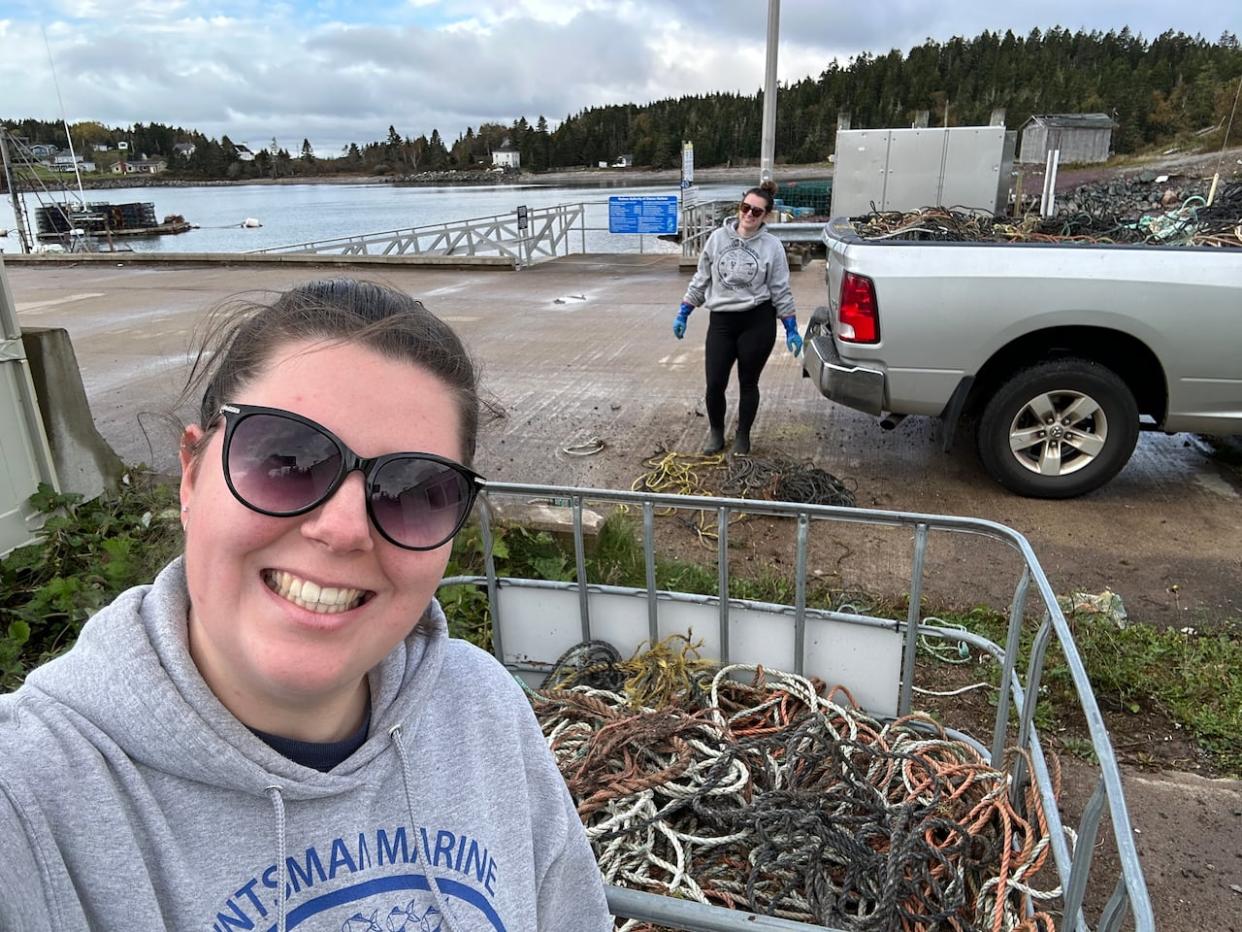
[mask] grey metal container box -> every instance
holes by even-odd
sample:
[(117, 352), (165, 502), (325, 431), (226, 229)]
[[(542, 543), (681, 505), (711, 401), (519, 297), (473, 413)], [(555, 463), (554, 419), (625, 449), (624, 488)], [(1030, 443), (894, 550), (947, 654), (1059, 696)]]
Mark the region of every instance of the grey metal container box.
[(1001, 126), (840, 131), (837, 135), (832, 208), (833, 216), (849, 216), (867, 213), (873, 209), (905, 211), (932, 206), (958, 207), (995, 214), (1007, 206), (1013, 155), (1013, 137)]
[(44, 431), (16, 316), (16, 309), (2, 258), (0, 258), (0, 556), (33, 540), (42, 522), (42, 516), (33, 510), (28, 501), (41, 481), (57, 487), (55, 470)]

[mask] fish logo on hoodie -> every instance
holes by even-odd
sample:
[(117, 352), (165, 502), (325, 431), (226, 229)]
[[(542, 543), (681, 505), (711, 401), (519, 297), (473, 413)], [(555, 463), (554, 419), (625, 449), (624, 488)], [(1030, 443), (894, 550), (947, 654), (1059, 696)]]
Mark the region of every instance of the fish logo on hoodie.
[(443, 916), (436, 907), (431, 906), (421, 913), (414, 900), (410, 900), (404, 907), (396, 906), (391, 908), (385, 921), (382, 925), (378, 922), (379, 910), (374, 910), (368, 917), (356, 912), (341, 925), (340, 932), (442, 932)]
[[(318, 843), (285, 858), (285, 927), (330, 932), (454, 932), (478, 929), (508, 932), (494, 900), (502, 879), (501, 869), (485, 843), (463, 832), (400, 825), (376, 828)], [(213, 932), (240, 930), (275, 930), (278, 911), (279, 865), (270, 863), (224, 897), (224, 904), (207, 923)]]

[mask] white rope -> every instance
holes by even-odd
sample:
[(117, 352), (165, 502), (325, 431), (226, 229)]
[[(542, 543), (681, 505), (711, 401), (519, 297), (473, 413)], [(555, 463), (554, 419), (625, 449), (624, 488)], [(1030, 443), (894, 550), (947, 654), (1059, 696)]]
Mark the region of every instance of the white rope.
[[(900, 806), (932, 807), (964, 827), (985, 810), (1010, 791), (1007, 772), (987, 766), (973, 746), (949, 739), (931, 717), (919, 715), (881, 723), (820, 693), (808, 678), (743, 663), (719, 668), (708, 686), (700, 718), (679, 731), (692, 759), (672, 780), (609, 799), (584, 820), (604, 881), (718, 906), (728, 896), (740, 905), (748, 900), (747, 880), (762, 845), (776, 854), (763, 862), (754, 893), (764, 909), (791, 920), (816, 922), (809, 890), (786, 890), (807, 868), (791, 860), (823, 837), (810, 826), (858, 824), (859, 804), (899, 812), (889, 794), (904, 793)], [(795, 770), (819, 741), (837, 741), (841, 758), (865, 776), (848, 784), (867, 799), (824, 798), (806, 816), (813, 821), (774, 823), (775, 834), (765, 841), (748, 829), (726, 829), (729, 820), (704, 822), (692, 807), (712, 799), (711, 812), (748, 809), (757, 782), (771, 792), (805, 793), (806, 775)], [(991, 929), (1001, 879), (968, 874), (962, 859), (954, 863), (937, 862), (937, 885), (948, 902), (964, 901), (963, 918)], [(1023, 922), (1022, 903), (1057, 899), (1061, 889), (1045, 891), (1030, 885), (1027, 875), (1051, 842), (1039, 836), (1022, 862), (1014, 864), (1003, 885), (1003, 930), (1013, 930)], [(541, 719), (544, 732), (566, 778), (580, 769), (598, 729), (591, 722), (553, 716)], [(799, 708), (799, 724), (813, 719), (814, 725), (780, 750), (764, 756), (744, 751), (746, 735), (788, 713), (782, 705)], [(890, 906), (862, 896), (836, 906), (851, 928), (871, 928)], [(727, 709), (721, 701), (730, 681), (759, 677), (767, 695), (745, 710)], [(651, 774), (676, 768), (681, 757), (634, 742), (625, 752)], [(566, 692), (594, 699), (629, 716), (668, 711), (631, 706), (625, 696), (578, 686)], [(936, 768), (959, 764), (970, 767), (964, 799), (949, 798)], [(834, 889), (830, 874), (853, 867), (842, 852), (822, 849), (821, 891)], [(1019, 819), (1013, 828), (1016, 840), (1040, 829)], [(621, 777), (624, 761), (609, 761), (604, 767)], [(568, 713), (593, 714), (584, 707), (564, 706)], [(618, 928), (635, 929), (639, 924), (631, 919)]]

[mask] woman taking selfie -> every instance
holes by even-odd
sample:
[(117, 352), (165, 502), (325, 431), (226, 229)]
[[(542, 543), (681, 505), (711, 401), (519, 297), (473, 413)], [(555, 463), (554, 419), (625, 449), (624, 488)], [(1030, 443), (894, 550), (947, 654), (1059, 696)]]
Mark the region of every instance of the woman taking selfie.
[(765, 220), (773, 208), (775, 185), (770, 180), (744, 193), (736, 218), (730, 218), (709, 237), (672, 327), (678, 340), (684, 337), (689, 316), (695, 308), (705, 306), (711, 311), (706, 338), (706, 405), (710, 434), (703, 453), (716, 454), (725, 448), (726, 391), (733, 366), (737, 364), (739, 389), (738, 422), (732, 452), (747, 455), (751, 448), (751, 430), (759, 407), (759, 378), (776, 340), (775, 319), (779, 319), (784, 328), (788, 350), (796, 356), (802, 348), (789, 281), (789, 270), (783, 244), (765, 228)]
[(450, 637), (434, 593), (479, 486), (471, 464), (480, 412), (474, 369), (457, 335), (413, 298), (377, 285), (340, 280), (305, 284), (231, 319), (195, 383), (205, 386), (197, 421), (182, 434), (180, 499), (186, 551), (149, 585), (129, 590), (89, 621), (71, 651), (31, 673), (22, 688), (0, 701), (0, 928), (31, 930), (291, 929), (444, 931), (610, 929), (602, 883), (575, 809), (519, 684), (487, 653)]

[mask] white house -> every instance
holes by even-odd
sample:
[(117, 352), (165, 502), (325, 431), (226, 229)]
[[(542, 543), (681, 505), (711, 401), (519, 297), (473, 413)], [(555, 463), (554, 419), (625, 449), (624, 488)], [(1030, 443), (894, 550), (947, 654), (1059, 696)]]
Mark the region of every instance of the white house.
[(117, 149), (121, 151), (128, 151), (129, 147), (129, 143), (126, 141), (120, 141), (117, 145)]
[(173, 149), (173, 154), (187, 159), (193, 156), (196, 150), (196, 145), (191, 142), (183, 142), (174, 144)]
[(95, 143), (91, 145), (94, 152), (103, 152), (110, 151), (110, 144), (106, 143)]
[(612, 163), (612, 167), (623, 168), (627, 168), (633, 165), (633, 154), (623, 154), (618, 156), (616, 160)]
[(75, 165), (77, 170), (83, 172), (94, 172), (96, 169), (96, 164), (92, 161), (88, 161), (79, 155), (75, 158), (67, 155), (56, 155), (53, 160), (52, 167), (54, 171), (65, 173), (75, 171)]
[(493, 166), (505, 169), (520, 169), (520, 151), (512, 145), (510, 140), (507, 136), (500, 146), (492, 151)]
[(255, 160), (255, 154), (245, 144), (237, 144), (235, 147), (238, 160), (245, 162), (250, 162)]

